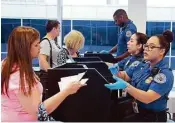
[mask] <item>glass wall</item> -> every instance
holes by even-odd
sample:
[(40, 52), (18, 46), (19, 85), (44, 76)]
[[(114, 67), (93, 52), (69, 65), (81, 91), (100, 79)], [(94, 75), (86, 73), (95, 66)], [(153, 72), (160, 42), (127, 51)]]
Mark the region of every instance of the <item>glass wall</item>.
[[(72, 20), (73, 27), (72, 28), (81, 32), (82, 32), (85, 37), (85, 46), (81, 51), (82, 54), (86, 51), (98, 51), (96, 52), (103, 50), (103, 49), (108, 50), (114, 46), (117, 42), (118, 37), (119, 33), (119, 27), (116, 26), (113, 21), (109, 21), (89, 20)], [(1, 21), (1, 59), (3, 59), (6, 55), (7, 47), (7, 43), (8, 37), (10, 33), (16, 26), (20, 26), (21, 24), (21, 19), (12, 19), (2, 18)], [(158, 34), (162, 34), (163, 30), (171, 29), (171, 22), (152, 22), (148, 21), (146, 27), (146, 33), (149, 37), (150, 36)], [(22, 22), (24, 26), (30, 26), (36, 28), (40, 33), (42, 38), (46, 33), (45, 27), (46, 19), (23, 19)], [(175, 61), (175, 40), (172, 42), (171, 53), (172, 56), (169, 57), (170, 53), (168, 53), (166, 57), (167, 61), (167, 62), (171, 63), (171, 68), (175, 70), (175, 65), (173, 64)], [(62, 39), (64, 39), (64, 37), (71, 29), (71, 20), (63, 20), (62, 23)], [(175, 22), (173, 22), (172, 25), (172, 29), (175, 34)], [(38, 65), (38, 61), (36, 60), (35, 59), (33, 63), (35, 67), (36, 66)]]
[(109, 50), (113, 46), (117, 43), (118, 35), (118, 27), (116, 26), (115, 25), (113, 21), (105, 21), (89, 20), (85, 21), (81, 20), (73, 20), (73, 29), (77, 30), (81, 32), (82, 32), (85, 37), (85, 46), (81, 51), (82, 53), (86, 51), (94, 51), (98, 52), (102, 50), (103, 49)]
[(14, 28), (21, 25), (21, 20), (19, 19), (1, 19), (1, 60), (6, 56), (7, 48), (7, 44), (9, 35)]

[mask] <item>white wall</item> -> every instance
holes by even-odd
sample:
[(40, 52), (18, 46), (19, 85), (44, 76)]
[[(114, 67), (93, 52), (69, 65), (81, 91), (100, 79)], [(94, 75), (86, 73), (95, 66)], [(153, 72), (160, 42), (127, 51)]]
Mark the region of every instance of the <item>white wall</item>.
[(138, 33), (139, 32), (146, 33), (146, 29), (147, 13), (147, 0), (129, 0), (128, 3), (128, 14), (130, 18), (135, 24), (137, 28)]
[(172, 21), (170, 20), (175, 21), (175, 13), (174, 15), (175, 11), (175, 7), (150, 7), (148, 8), (147, 9), (147, 20), (154, 21), (158, 20), (161, 21), (163, 20), (168, 21)]
[(36, 4), (30, 5), (21, 4), (19, 5), (20, 4), (15, 5), (9, 4), (2, 4), (1, 7), (1, 17), (4, 18), (57, 18), (57, 9), (56, 5), (49, 6), (41, 5), (34, 5)]
[[(52, 19), (57, 18), (57, 6), (55, 5), (41, 5), (31, 4), (27, 5), (23, 4), (9, 4), (5, 3), (7, 4), (1, 4), (1, 17), (4, 18), (43, 18), (47, 19), (48, 18)], [(116, 6), (110, 5), (88, 6), (71, 5), (67, 5), (63, 7), (63, 19), (76, 19), (85, 20), (83, 19), (90, 20), (113, 20), (112, 17), (113, 14), (116, 9), (121, 8), (125, 9), (127, 12), (128, 10), (127, 6)], [(171, 20), (175, 21), (175, 7), (167, 8), (169, 7), (148, 7), (147, 10), (147, 21), (171, 21)], [(137, 12), (134, 13), (137, 14)]]
[(127, 7), (110, 6), (105, 5), (103, 6), (77, 6), (73, 5), (75, 6), (64, 6), (63, 9), (63, 18), (66, 19), (76, 19), (85, 20), (83, 19), (92, 20), (113, 20), (113, 17), (112, 16), (116, 9), (122, 8), (126, 10), (127, 12)]

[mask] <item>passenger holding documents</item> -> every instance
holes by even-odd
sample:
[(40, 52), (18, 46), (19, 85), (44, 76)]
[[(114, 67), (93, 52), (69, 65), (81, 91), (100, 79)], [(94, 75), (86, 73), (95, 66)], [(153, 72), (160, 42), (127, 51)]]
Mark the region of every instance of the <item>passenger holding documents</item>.
[[(116, 77), (114, 78), (117, 80), (116, 83), (112, 84), (105, 84), (106, 87), (112, 90), (123, 89), (125, 89), (127, 92), (129, 94), (134, 98), (133, 103), (133, 109), (136, 114), (134, 118), (130, 121), (149, 122), (166, 122), (167, 120), (167, 116), (166, 112), (167, 108), (167, 102), (169, 93), (173, 87), (174, 77), (172, 72), (169, 68), (164, 58), (170, 48), (170, 44), (173, 40), (173, 34), (172, 32), (167, 30), (163, 34), (154, 36), (151, 37), (144, 46), (144, 59), (149, 62), (147, 62), (142, 64), (142, 63), (138, 66), (134, 68), (134, 72), (129, 71), (131, 70), (126, 70), (123, 79)], [(126, 82), (125, 80), (129, 80), (132, 82), (130, 83)]]
[(4, 122), (28, 122), (40, 120), (49, 120), (46, 114), (51, 114), (68, 96), (77, 92), (85, 84), (82, 84), (78, 81), (71, 82), (71, 79), (67, 86), (61, 91), (57, 93), (53, 96), (42, 102), (43, 87), (39, 79), (32, 69), (32, 59), (38, 57), (40, 50), (40, 36), (39, 32), (35, 29), (30, 27), (16, 27), (12, 32), (9, 37), (8, 42), (8, 53), (6, 58), (2, 61), (1, 82), (1, 120)]

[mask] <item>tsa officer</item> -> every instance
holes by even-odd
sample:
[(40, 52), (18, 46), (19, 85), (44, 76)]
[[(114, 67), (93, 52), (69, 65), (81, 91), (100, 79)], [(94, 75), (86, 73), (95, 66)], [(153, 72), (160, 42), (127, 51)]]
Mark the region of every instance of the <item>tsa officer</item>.
[(118, 63), (114, 64), (114, 65), (109, 67), (109, 69), (113, 75), (116, 75), (119, 71), (120, 70), (124, 71), (125, 70), (130, 68), (131, 67), (135, 67), (143, 61), (143, 45), (146, 44), (147, 40), (147, 36), (145, 34), (138, 32), (134, 34), (133, 34), (130, 39), (127, 43), (127, 45), (128, 51), (131, 55), (126, 58), (122, 60)]
[(113, 53), (117, 51), (117, 57), (115, 58), (117, 63), (119, 61), (120, 61), (125, 58), (129, 56), (129, 53), (127, 51), (127, 43), (132, 35), (133, 34), (137, 32), (137, 29), (134, 23), (129, 19), (127, 14), (125, 10), (121, 9), (117, 9), (113, 15), (113, 18), (115, 22), (115, 24), (121, 28), (120, 31), (121, 29), (121, 31), (119, 36), (117, 45), (115, 46), (109, 51), (102, 50), (101, 53)]
[(129, 94), (133, 97), (133, 109), (135, 113), (135, 117), (130, 121), (151, 122), (166, 122), (167, 120), (166, 109), (167, 111), (167, 102), (169, 93), (171, 90), (173, 86), (174, 77), (172, 72), (168, 67), (164, 59), (165, 56), (169, 50), (170, 46), (170, 42), (172, 42), (173, 38), (173, 33), (170, 31), (166, 31), (161, 35), (159, 35), (153, 36), (149, 39), (144, 47), (144, 59), (148, 61), (145, 65), (135, 72), (131, 74), (127, 74), (128, 72), (126, 71), (126, 76), (131, 80), (130, 84), (122, 79), (117, 77), (115, 78), (117, 82), (113, 84), (106, 84), (105, 86), (110, 89), (112, 90), (121, 89), (126, 89)]

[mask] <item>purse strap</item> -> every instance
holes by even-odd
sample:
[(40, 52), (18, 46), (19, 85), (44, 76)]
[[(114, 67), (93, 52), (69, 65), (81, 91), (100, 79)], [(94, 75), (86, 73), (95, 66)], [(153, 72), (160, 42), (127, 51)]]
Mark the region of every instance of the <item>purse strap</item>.
[(53, 64), (52, 60), (53, 62), (52, 57), (52, 46), (49, 39), (48, 38), (44, 38), (40, 41), (42, 42), (43, 40), (47, 40), (49, 42), (50, 48), (50, 65), (52, 69), (53, 66)]

